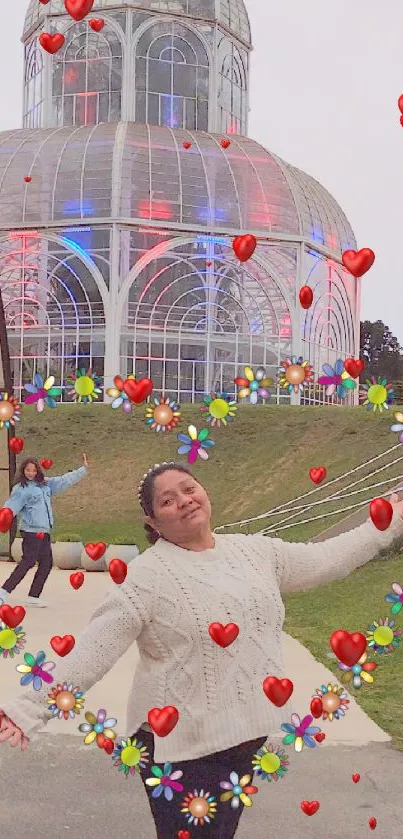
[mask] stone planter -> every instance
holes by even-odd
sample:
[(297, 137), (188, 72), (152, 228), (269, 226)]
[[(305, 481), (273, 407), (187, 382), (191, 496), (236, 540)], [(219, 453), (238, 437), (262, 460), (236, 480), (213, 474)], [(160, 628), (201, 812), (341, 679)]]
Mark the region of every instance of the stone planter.
[(83, 547), (81, 554), (81, 568), (86, 571), (107, 571), (107, 566), (105, 560), (105, 553), (101, 558), (97, 560), (92, 560), (88, 555)]
[(139, 555), (139, 548), (135, 545), (109, 545), (104, 556), (105, 558), (106, 567), (109, 569), (109, 565), (110, 561), (114, 558), (120, 559), (128, 565), (135, 557)]
[(52, 546), (53, 557), (55, 566), (62, 570), (73, 570), (81, 568), (81, 557), (83, 549), (83, 542), (55, 542)]

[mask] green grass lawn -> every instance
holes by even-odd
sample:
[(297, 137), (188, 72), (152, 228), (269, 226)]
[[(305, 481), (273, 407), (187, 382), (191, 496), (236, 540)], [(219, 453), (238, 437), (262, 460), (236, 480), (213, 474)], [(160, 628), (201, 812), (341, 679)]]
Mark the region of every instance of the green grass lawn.
[[(397, 444), (397, 435), (390, 433), (391, 412), (377, 416), (367, 413), (363, 408), (267, 406), (241, 405), (231, 427), (210, 430), (216, 443), (208, 461), (196, 463), (193, 471), (203, 482), (212, 500), (214, 526), (255, 516), (308, 492), (314, 487), (307, 474), (311, 467), (325, 465), (328, 471), (327, 480), (313, 498), (324, 498), (327, 482)], [(108, 543), (136, 543), (142, 552), (146, 547), (136, 488), (144, 472), (156, 462), (178, 459), (176, 434), (157, 434), (144, 426), (144, 407), (135, 408), (130, 416), (104, 405), (62, 405), (41, 414), (24, 406), (18, 433), (25, 441), (24, 453), (17, 460), (28, 455), (53, 458), (54, 464), (48, 475), (57, 475), (81, 465), (84, 450), (92, 462), (90, 476), (55, 500), (56, 534), (77, 534), (84, 542), (102, 540)], [(288, 596), (286, 630), (309, 648), (316, 658), (332, 669), (333, 665), (328, 658), (330, 634), (338, 628), (364, 632), (373, 619), (391, 614), (383, 599), (394, 581), (403, 581), (400, 557), (392, 557), (371, 563), (353, 574), (345, 581), (334, 583), (316, 591)], [(380, 659), (373, 687), (355, 692), (358, 702), (376, 722), (393, 736), (395, 745), (403, 750), (403, 704), (401, 700), (401, 686), (403, 678), (403, 649)], [(339, 520), (339, 515), (277, 532), (287, 540), (307, 540)], [(384, 490), (380, 488), (367, 491), (346, 501), (319, 508), (301, 518), (307, 518), (359, 500), (368, 500)], [(181, 430), (185, 431), (190, 421), (202, 428), (200, 406), (183, 406)], [(333, 486), (332, 491), (340, 490), (385, 462), (382, 460)], [(395, 478), (403, 472), (398, 463), (380, 473), (386, 478)], [(267, 519), (250, 526), (250, 532), (267, 526), (273, 519)], [(389, 459), (403, 457), (403, 448), (399, 445)], [(382, 477), (374, 477), (366, 483), (377, 483)]]

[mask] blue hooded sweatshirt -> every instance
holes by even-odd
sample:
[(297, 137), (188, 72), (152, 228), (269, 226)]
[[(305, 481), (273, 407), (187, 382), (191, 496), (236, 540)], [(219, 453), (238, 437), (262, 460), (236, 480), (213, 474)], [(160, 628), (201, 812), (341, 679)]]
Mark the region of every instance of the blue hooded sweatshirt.
[(35, 479), (28, 481), (27, 485), (23, 486), (19, 483), (15, 485), (8, 500), (4, 503), (3, 507), (11, 509), (14, 515), (23, 515), (19, 525), (21, 531), (50, 533), (54, 523), (51, 501), (51, 497), (68, 489), (88, 474), (88, 469), (84, 466), (62, 476), (45, 478), (44, 484), (38, 484)]

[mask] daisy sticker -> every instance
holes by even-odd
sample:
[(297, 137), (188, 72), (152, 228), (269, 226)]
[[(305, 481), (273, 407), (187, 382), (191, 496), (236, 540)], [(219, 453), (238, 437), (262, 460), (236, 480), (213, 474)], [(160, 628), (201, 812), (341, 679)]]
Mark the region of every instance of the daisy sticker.
[(34, 383), (25, 385), (24, 388), (29, 395), (24, 398), (24, 403), (28, 405), (31, 404), (36, 404), (36, 409), (38, 412), (42, 412), (46, 405), (50, 408), (56, 408), (57, 404), (54, 398), (60, 396), (62, 392), (62, 389), (58, 387), (54, 387), (55, 377), (53, 376), (48, 377), (44, 383), (41, 374), (36, 373), (34, 377)]
[(245, 377), (238, 377), (233, 380), (238, 388), (238, 398), (243, 399), (249, 398), (250, 404), (257, 404), (258, 400), (259, 395), (263, 401), (270, 398), (271, 394), (268, 389), (273, 383), (273, 379), (267, 377), (265, 367), (258, 367), (255, 374), (250, 366), (244, 366)]
[(201, 410), (204, 414), (204, 419), (213, 426), (217, 425), (219, 427), (222, 425), (226, 426), (233, 421), (237, 410), (236, 402), (224, 391), (219, 397), (214, 392), (204, 398), (203, 404)]
[(149, 754), (146, 746), (135, 738), (128, 737), (116, 744), (112, 756), (114, 762), (114, 766), (118, 768), (118, 771), (123, 772), (126, 778), (130, 775), (134, 775), (147, 765), (149, 761)]
[(22, 626), (15, 628), (10, 628), (0, 621), (0, 655), (4, 658), (8, 657), (12, 658), (20, 653), (26, 643), (25, 638), (25, 633), (22, 628)]
[(162, 395), (160, 398), (156, 398), (148, 403), (145, 413), (146, 420), (145, 423), (150, 429), (159, 432), (169, 432), (176, 428), (181, 421), (181, 414), (179, 404), (169, 397), (164, 398)]
[(371, 379), (367, 379), (366, 383), (361, 386), (359, 394), (361, 404), (369, 411), (378, 412), (382, 413), (384, 409), (388, 410), (390, 404), (395, 398), (395, 396), (392, 384), (388, 383), (386, 378), (372, 376)]
[[(322, 685), (320, 689), (316, 689), (314, 699), (319, 699), (322, 719), (331, 721), (338, 720), (343, 717), (348, 710), (349, 702), (348, 695), (341, 686), (329, 684), (327, 685)], [(319, 717), (319, 712), (314, 716)]]
[(51, 671), (55, 668), (55, 663), (45, 661), (46, 657), (44, 651), (39, 651), (36, 657), (29, 653), (24, 653), (24, 658), (25, 664), (21, 664), (16, 667), (16, 670), (23, 675), (20, 680), (21, 686), (26, 686), (32, 683), (33, 688), (36, 692), (40, 690), (43, 682), (50, 684), (54, 681)]
[(67, 394), (77, 403), (87, 404), (97, 400), (102, 391), (100, 387), (102, 380), (97, 374), (90, 369), (81, 368), (77, 370), (67, 378), (67, 382), (73, 387)]
[(0, 394), (0, 430), (4, 427), (8, 430), (10, 427), (14, 427), (16, 422), (20, 421), (21, 406), (17, 402), (13, 396), (8, 396), (5, 392)]
[(204, 428), (197, 432), (196, 426), (190, 425), (188, 428), (188, 435), (180, 433), (177, 436), (178, 441), (184, 444), (177, 449), (178, 454), (188, 454), (187, 460), (189, 464), (195, 463), (198, 457), (205, 460), (209, 459), (207, 450), (215, 445), (214, 441), (208, 439), (210, 433), (208, 429)]
[(194, 790), (193, 792), (189, 792), (183, 800), (181, 812), (185, 814), (188, 824), (201, 827), (206, 824), (210, 824), (216, 815), (217, 805), (216, 797), (207, 792)]
[(67, 720), (69, 718), (74, 719), (76, 715), (80, 714), (84, 704), (84, 693), (77, 687), (73, 688), (73, 684), (64, 682), (63, 684), (59, 684), (51, 690), (47, 702), (49, 706), (48, 710), (52, 713), (52, 716)]
[(229, 781), (220, 781), (220, 788), (225, 790), (225, 792), (221, 794), (220, 799), (221, 802), (231, 801), (231, 807), (235, 809), (239, 808), (241, 802), (247, 807), (251, 807), (253, 802), (250, 796), (258, 792), (258, 788), (250, 785), (252, 779), (252, 775), (248, 774), (240, 778), (236, 772), (230, 772)]
[(280, 387), (287, 390), (289, 393), (296, 392), (294, 393), (302, 392), (306, 385), (313, 383), (313, 369), (307, 360), (304, 361), (302, 356), (300, 357), (292, 356), (281, 363), (278, 374)]
[(400, 646), (403, 631), (394, 629), (395, 622), (387, 617), (385, 619), (379, 618), (379, 622), (375, 621), (369, 626), (366, 636), (368, 643), (368, 647), (372, 647), (374, 653), (385, 654), (396, 651), (394, 650)]
[(254, 756), (252, 762), (253, 767), (257, 770), (257, 775), (268, 782), (277, 781), (282, 778), (288, 771), (289, 762), (287, 754), (279, 747), (274, 748), (272, 744), (267, 745), (263, 745)]
[(312, 715), (305, 716), (301, 722), (299, 715), (292, 714), (290, 723), (281, 724), (281, 728), (286, 734), (282, 741), (284, 745), (294, 744), (294, 748), (297, 753), (301, 753), (305, 745), (310, 748), (315, 748), (316, 743), (312, 736), (322, 731), (319, 727), (311, 726), (313, 719)]
[(152, 796), (154, 799), (164, 794), (165, 800), (170, 801), (173, 799), (174, 792), (182, 792), (184, 788), (182, 784), (177, 781), (183, 776), (183, 772), (179, 769), (172, 773), (172, 764), (168, 762), (164, 765), (163, 769), (157, 766), (151, 766), (151, 773), (155, 777), (147, 778), (145, 782), (148, 786), (153, 787)]

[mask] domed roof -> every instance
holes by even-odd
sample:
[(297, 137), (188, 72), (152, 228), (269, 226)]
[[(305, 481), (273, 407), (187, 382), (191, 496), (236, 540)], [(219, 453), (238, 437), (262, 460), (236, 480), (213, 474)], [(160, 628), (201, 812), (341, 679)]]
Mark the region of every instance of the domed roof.
[[(320, 242), (336, 255), (356, 245), (354, 235), (346, 217), (335, 200), (317, 181), (273, 155), (251, 139), (233, 135), (228, 149), (222, 149), (219, 135), (133, 123), (103, 124), (94, 126), (15, 130), (0, 133), (0, 228), (7, 229), (22, 226), (45, 226), (49, 223), (68, 223), (96, 220), (120, 219), (132, 224), (154, 223), (173, 230), (213, 231), (230, 236), (247, 231), (256, 235), (280, 234), (284, 237), (301, 236), (313, 244)], [(185, 141), (192, 143), (189, 149), (182, 147)], [(26, 175), (31, 177), (29, 184), (23, 180)]]
[[(155, 12), (176, 14), (202, 20), (215, 21), (216, 19), (234, 34), (247, 44), (251, 44), (251, 35), (248, 15), (243, 0), (211, 0), (122, 0), (120, 4), (118, 0), (95, 0), (93, 7), (93, 14), (119, 9), (123, 10), (128, 7), (135, 9)], [(23, 41), (41, 23), (46, 16), (59, 15), (67, 15), (64, 5), (64, 0), (51, 0), (45, 6), (37, 0), (30, 0), (24, 24), (23, 35)], [(219, 10), (216, 18), (216, 6)]]

